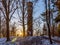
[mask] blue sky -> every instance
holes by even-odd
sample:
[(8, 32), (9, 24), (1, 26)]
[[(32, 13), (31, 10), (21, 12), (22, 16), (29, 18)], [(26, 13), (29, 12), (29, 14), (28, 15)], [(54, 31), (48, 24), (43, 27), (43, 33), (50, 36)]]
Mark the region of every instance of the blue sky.
[[(34, 7), (34, 12), (36, 13), (33, 13), (33, 17), (34, 19), (38, 17), (44, 12), (45, 8), (43, 0), (39, 0)], [(13, 16), (17, 18), (11, 20), (13, 24), (13, 22), (14, 22), (18, 23), (16, 25), (20, 27), (18, 28), (22, 27), (21, 28), (23, 27), (19, 26), (18, 21), (19, 19), (16, 11)], [(42, 28), (43, 24), (43, 22), (41, 25)]]
[(34, 18), (39, 17), (37, 16), (41, 15), (42, 11), (43, 13), (45, 9), (44, 10), (44, 6), (45, 8), (43, 0), (40, 0), (36, 3), (35, 7), (34, 11), (35, 9), (35, 13), (33, 14)]
[[(33, 15), (34, 19), (40, 16), (41, 16), (41, 15), (45, 10), (45, 6), (43, 0), (39, 0), (36, 5), (34, 11), (35, 9), (35, 13)], [(39, 25), (41, 25), (40, 29), (42, 30), (43, 25), (44, 23), (43, 22)]]

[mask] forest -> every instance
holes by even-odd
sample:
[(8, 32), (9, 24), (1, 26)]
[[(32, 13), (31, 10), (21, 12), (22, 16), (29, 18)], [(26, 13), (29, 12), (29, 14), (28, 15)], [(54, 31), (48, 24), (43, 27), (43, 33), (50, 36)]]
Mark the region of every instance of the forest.
[(0, 0), (0, 45), (60, 45), (60, 0)]

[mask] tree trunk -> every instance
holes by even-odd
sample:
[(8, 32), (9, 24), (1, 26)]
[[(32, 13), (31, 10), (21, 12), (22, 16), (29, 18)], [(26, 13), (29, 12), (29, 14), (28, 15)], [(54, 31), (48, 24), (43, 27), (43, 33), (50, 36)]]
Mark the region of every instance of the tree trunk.
[(33, 11), (33, 3), (31, 2), (27, 2), (27, 10), (28, 14), (27, 23), (27, 36), (33, 36), (33, 19), (32, 15)]
[(24, 8), (25, 0), (22, 0), (23, 9), (22, 13), (23, 25), (23, 38), (25, 35), (25, 29), (24, 18)]
[(1, 11), (0, 13), (0, 38), (1, 36)]
[(50, 30), (50, 0), (48, 0), (48, 2), (49, 14), (48, 25), (47, 23), (48, 27), (48, 33), (50, 41), (50, 44), (52, 44), (52, 42)]
[(6, 33), (7, 41), (10, 41), (9, 30), (9, 6), (7, 6), (6, 13), (6, 31), (7, 35)]
[(6, 32), (7, 34), (6, 33), (7, 41), (9, 41), (10, 40), (9, 35), (9, 14), (7, 12), (6, 24), (6, 28), (7, 28)]
[(50, 44), (52, 44), (51, 36), (50, 31), (50, 0), (48, 1), (49, 5), (48, 3), (49, 9), (49, 18), (48, 20), (47, 13), (47, 0), (45, 0), (46, 8), (45, 6), (46, 10), (46, 21), (48, 29), (48, 35), (50, 40)]

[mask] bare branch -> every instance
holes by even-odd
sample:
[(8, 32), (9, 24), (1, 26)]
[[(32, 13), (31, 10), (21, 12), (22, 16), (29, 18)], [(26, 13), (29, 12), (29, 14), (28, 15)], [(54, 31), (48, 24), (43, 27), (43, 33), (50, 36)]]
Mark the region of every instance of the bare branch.
[(1, 11), (4, 16), (5, 19), (6, 17), (4, 11), (3, 12), (2, 8), (0, 8)]
[(7, 5), (6, 0), (2, 0), (2, 2), (1, 2), (5, 10), (7, 10)]
[(18, 7), (14, 9), (11, 15), (9, 20), (11, 20), (12, 17), (15, 11), (16, 11)]

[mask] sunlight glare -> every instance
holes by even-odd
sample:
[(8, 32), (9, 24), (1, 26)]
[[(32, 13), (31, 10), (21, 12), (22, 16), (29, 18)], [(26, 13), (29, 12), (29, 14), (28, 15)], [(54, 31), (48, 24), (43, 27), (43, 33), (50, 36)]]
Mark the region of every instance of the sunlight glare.
[(19, 30), (17, 30), (16, 33), (17, 36), (22, 36), (24, 34)]

